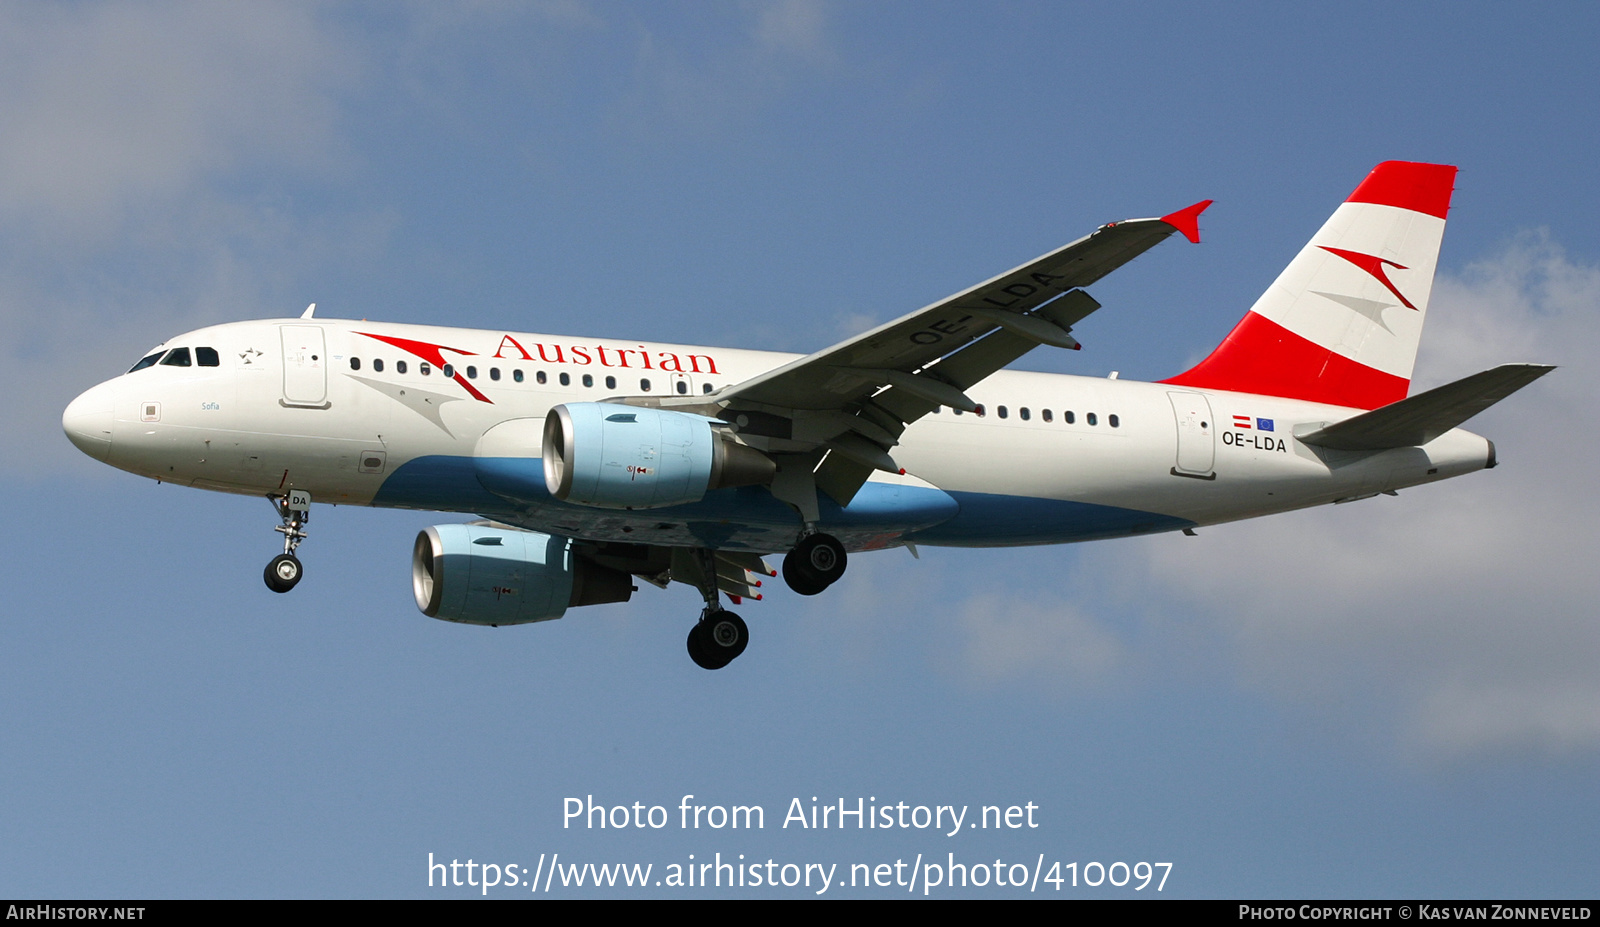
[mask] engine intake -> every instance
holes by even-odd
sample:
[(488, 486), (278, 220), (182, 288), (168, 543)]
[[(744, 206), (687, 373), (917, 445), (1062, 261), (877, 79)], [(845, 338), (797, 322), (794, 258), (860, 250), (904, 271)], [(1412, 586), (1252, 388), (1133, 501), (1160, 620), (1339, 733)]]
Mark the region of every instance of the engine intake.
[(574, 553), (572, 539), (540, 533), (472, 524), (448, 524), (428, 527), (418, 534), (414, 547), (412, 570), (414, 596), (420, 610), (427, 616), (456, 622), (486, 625), (515, 624), (557, 619), (570, 607), (628, 601), (634, 588), (629, 574), (594, 563)]

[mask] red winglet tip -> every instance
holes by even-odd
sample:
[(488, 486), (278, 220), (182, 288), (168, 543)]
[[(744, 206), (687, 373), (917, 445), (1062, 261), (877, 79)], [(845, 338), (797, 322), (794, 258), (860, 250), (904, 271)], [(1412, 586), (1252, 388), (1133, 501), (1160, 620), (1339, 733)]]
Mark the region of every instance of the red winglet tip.
[(1165, 222), (1180, 232), (1192, 243), (1199, 243), (1200, 239), (1198, 224), (1198, 218), (1214, 201), (1208, 199), (1196, 203), (1179, 211), (1161, 217), (1161, 221)]

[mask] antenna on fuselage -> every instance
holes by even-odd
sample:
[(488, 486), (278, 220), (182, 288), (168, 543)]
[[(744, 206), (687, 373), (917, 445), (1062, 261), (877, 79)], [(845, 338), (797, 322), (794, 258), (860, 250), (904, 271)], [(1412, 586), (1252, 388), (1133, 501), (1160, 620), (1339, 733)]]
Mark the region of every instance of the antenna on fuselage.
[(313, 319), (316, 305), (313, 301), (303, 313), (300, 318), (305, 319)]

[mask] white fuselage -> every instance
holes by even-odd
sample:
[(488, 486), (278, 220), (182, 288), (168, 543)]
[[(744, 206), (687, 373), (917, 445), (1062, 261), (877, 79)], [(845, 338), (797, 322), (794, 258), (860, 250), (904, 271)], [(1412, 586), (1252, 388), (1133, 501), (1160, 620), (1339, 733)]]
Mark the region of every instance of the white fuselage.
[[(68, 434), (84, 452), (143, 477), (223, 491), (267, 495), (303, 488), (319, 502), (469, 512), (540, 530), (590, 539), (772, 551), (791, 546), (800, 517), (761, 487), (712, 491), (700, 504), (644, 511), (599, 510), (545, 499), (510, 501), (486, 489), (474, 468), (487, 459), (512, 467), (539, 465), (542, 420), (554, 405), (640, 395), (697, 395), (742, 381), (795, 359), (780, 353), (340, 320), (303, 319), (241, 322), (192, 331), (163, 346), (193, 348), (189, 367), (158, 363), (102, 383), (77, 398), (63, 418)], [(986, 546), (1063, 542), (1206, 525), (1379, 493), (1482, 469), (1493, 462), (1489, 442), (1458, 428), (1421, 447), (1358, 453), (1313, 449), (1294, 437), (1360, 410), (1265, 396), (1108, 379), (1001, 370), (968, 391), (982, 415), (943, 409), (910, 425), (892, 454), (906, 476), (878, 472), (848, 508), (824, 507), (823, 524), (853, 550), (917, 543)], [(216, 366), (199, 366), (200, 347), (215, 350)]]

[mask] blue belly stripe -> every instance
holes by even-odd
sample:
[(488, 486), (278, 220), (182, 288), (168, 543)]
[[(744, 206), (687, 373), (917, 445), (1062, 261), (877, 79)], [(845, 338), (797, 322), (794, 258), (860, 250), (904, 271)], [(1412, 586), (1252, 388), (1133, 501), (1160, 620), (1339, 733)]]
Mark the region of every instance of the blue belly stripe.
[(1121, 537), (1178, 530), (1196, 526), (1191, 520), (1132, 509), (1082, 502), (954, 491), (953, 496), (960, 506), (960, 513), (948, 522), (909, 534), (908, 540), (932, 546), (995, 547), (1055, 544)]
[[(858, 537), (876, 533), (904, 535), (905, 539), (928, 545), (976, 547), (1053, 544), (1177, 530), (1195, 525), (1187, 520), (1148, 512), (1089, 503), (969, 492), (948, 493), (934, 488), (868, 482), (846, 508), (823, 496), (819, 501), (822, 528)], [(542, 462), (537, 458), (482, 458), (428, 455), (404, 463), (385, 480), (373, 501), (374, 506), (470, 513), (524, 523), (533, 509), (543, 522), (584, 521), (603, 510), (557, 502), (543, 488)], [(678, 522), (690, 525), (695, 536), (714, 547), (719, 537), (735, 535), (741, 526), (785, 532), (798, 528), (796, 512), (760, 487), (744, 487), (710, 492), (697, 504), (629, 512), (604, 510), (605, 515), (641, 523)]]

